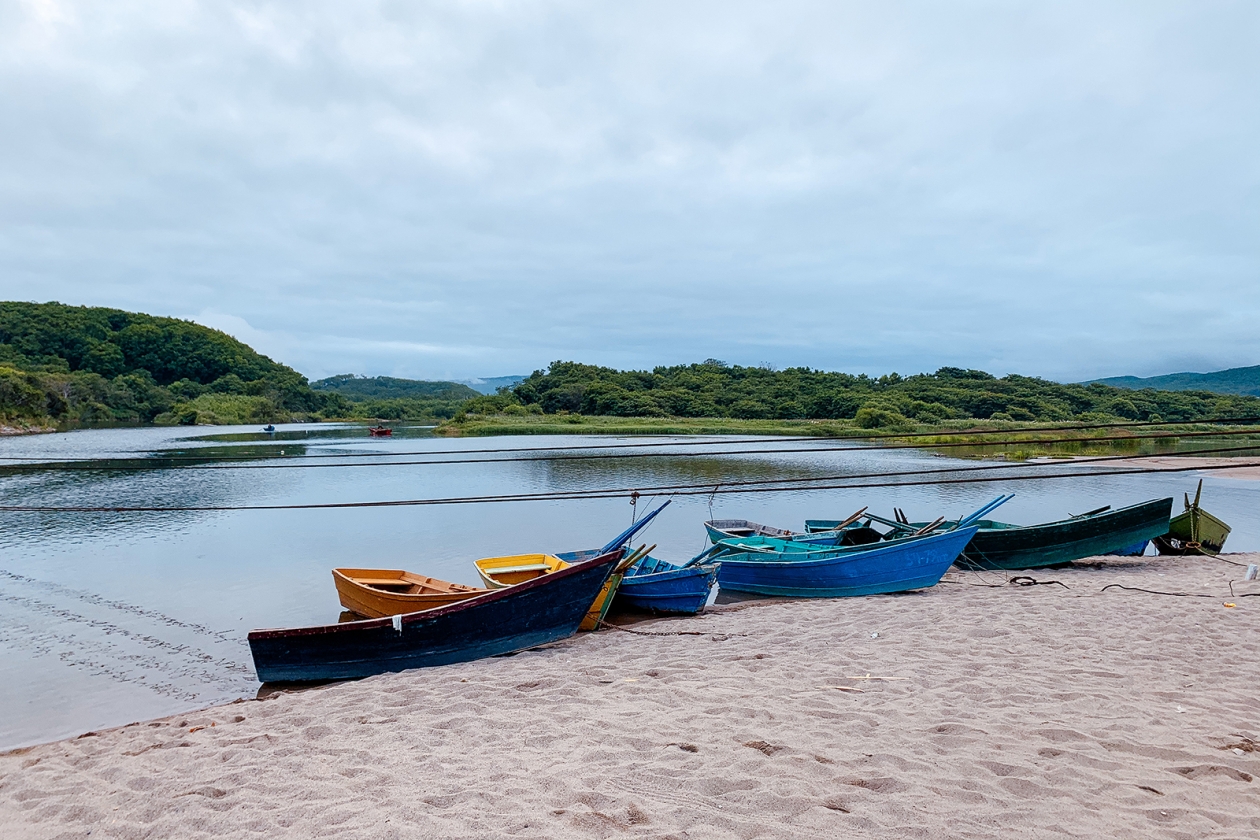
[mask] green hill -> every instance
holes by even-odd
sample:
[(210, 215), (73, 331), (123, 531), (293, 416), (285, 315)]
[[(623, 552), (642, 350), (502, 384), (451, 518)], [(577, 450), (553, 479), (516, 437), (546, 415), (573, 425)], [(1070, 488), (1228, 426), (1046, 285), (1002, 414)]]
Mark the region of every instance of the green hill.
[[(768, 419), (854, 419), (861, 427), (893, 427), (913, 421), (926, 424), (949, 419), (980, 419), (1058, 421), (1156, 420), (1185, 421), (1231, 416), (1260, 416), (1260, 398), (1177, 391), (1132, 391), (1100, 384), (1066, 385), (1014, 374), (999, 378), (985, 372), (946, 367), (934, 373), (903, 377), (895, 373), (876, 378), (801, 368), (781, 370), (732, 366), (715, 359), (699, 364), (656, 368), (650, 371), (624, 371), (570, 362), (554, 362), (547, 371), (537, 371), (514, 388), (510, 400), (535, 411), (618, 416), (657, 416)], [(468, 404), (466, 411), (487, 410), (510, 398), (485, 396)]]
[(476, 391), (463, 384), (445, 381), (425, 381), (386, 377), (368, 377), (344, 374), (315, 381), (311, 387), (318, 391), (338, 395), (350, 401), (348, 416), (365, 419), (434, 421), (452, 417), (468, 399), (481, 396)]
[(1151, 389), (1177, 391), (1201, 391), (1225, 394), (1260, 396), (1260, 365), (1205, 373), (1184, 372), (1144, 378), (1129, 376), (1107, 378), (1092, 381), (1101, 384), (1131, 390)]
[(353, 401), (362, 401), (372, 399), (424, 398), (461, 401), (479, 396), (478, 392), (464, 384), (447, 381), (422, 381), (380, 376), (372, 377), (344, 374), (311, 382), (311, 389), (338, 393)]
[(337, 394), (314, 392), (301, 374), (262, 355), (227, 334), (191, 322), (106, 308), (11, 302), (0, 302), (0, 419), (9, 424), (32, 425), (167, 422), (255, 423), (343, 415), (349, 404)]

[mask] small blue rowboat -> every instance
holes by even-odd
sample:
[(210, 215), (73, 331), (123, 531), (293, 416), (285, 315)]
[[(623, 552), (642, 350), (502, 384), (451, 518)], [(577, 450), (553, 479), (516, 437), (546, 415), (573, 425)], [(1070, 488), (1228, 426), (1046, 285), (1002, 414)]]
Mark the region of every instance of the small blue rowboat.
[(719, 566), (715, 564), (680, 566), (648, 556), (630, 568), (623, 577), (617, 595), (618, 602), (640, 609), (663, 613), (694, 615), (702, 611), (717, 580)]
[(976, 533), (977, 527), (971, 526), (951, 531), (854, 547), (809, 550), (780, 541), (782, 549), (777, 551), (768, 538), (758, 538), (764, 547), (742, 546), (735, 540), (723, 545), (727, 551), (712, 558), (720, 563), (718, 582), (723, 589), (786, 597), (844, 597), (898, 592), (934, 586)]

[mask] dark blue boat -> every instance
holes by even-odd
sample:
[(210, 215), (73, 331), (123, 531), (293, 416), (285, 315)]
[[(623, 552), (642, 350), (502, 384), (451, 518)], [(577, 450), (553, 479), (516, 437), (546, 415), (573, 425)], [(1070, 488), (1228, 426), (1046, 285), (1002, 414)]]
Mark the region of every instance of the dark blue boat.
[(624, 557), (624, 549), (619, 547), (604, 554), (532, 580), (496, 590), (444, 607), (392, 617), (304, 628), (252, 631), (248, 638), (258, 678), (263, 682), (295, 682), (352, 679), (390, 672), (462, 662), (523, 650), (573, 635), (618, 562)]
[(723, 542), (724, 550), (712, 558), (720, 563), (718, 581), (722, 589), (788, 597), (845, 597), (906, 591), (935, 585), (976, 533), (975, 526), (952, 531), (846, 548), (812, 549), (765, 538), (757, 538), (758, 545), (740, 545), (738, 541)]
[(617, 593), (618, 602), (639, 609), (662, 613), (694, 615), (703, 609), (717, 580), (718, 568), (716, 564), (680, 566), (649, 556), (633, 566), (625, 573)]

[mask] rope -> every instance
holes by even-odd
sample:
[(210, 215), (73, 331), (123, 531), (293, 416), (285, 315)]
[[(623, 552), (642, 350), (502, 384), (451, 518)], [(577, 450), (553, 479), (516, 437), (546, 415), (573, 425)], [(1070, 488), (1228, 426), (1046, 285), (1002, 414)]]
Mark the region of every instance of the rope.
[[(1110, 584), (1101, 588), (1100, 592), (1104, 592), (1111, 588), (1117, 588), (1130, 591), (1135, 591), (1150, 594), (1178, 597), (1196, 597), (1218, 599), (1217, 595), (1202, 593), (1176, 593), (1151, 590), (1135, 587), (1126, 586), (1119, 584)], [(1260, 592), (1254, 593), (1247, 593), (1236, 596), (1232, 596), (1232, 580), (1231, 583), (1231, 597), (1260, 597)]]
[(1040, 581), (1030, 576), (1020, 575), (1011, 577), (1003, 583), (974, 583), (967, 581), (950, 581), (942, 580), (941, 583), (952, 583), (985, 588), (1004, 588), (1011, 585), (1025, 587), (1043, 585), (1058, 585), (1070, 590), (1070, 587), (1058, 580)]
[(707, 636), (711, 635), (727, 637), (736, 636), (749, 636), (745, 633), (715, 633), (711, 631), (680, 631), (660, 632), (632, 630), (626, 627), (609, 622), (603, 619), (597, 619), (597, 626), (609, 628), (636, 635), (645, 636), (667, 637), (674, 636)]

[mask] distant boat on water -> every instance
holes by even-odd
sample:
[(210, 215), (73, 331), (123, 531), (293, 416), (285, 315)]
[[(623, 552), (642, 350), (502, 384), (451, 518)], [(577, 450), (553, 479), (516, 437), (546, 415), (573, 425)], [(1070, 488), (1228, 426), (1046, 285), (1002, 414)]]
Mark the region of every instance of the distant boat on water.
[(393, 429), (382, 425), (371, 427), (368, 428), (369, 435), (373, 437), (379, 437), (392, 436)]

